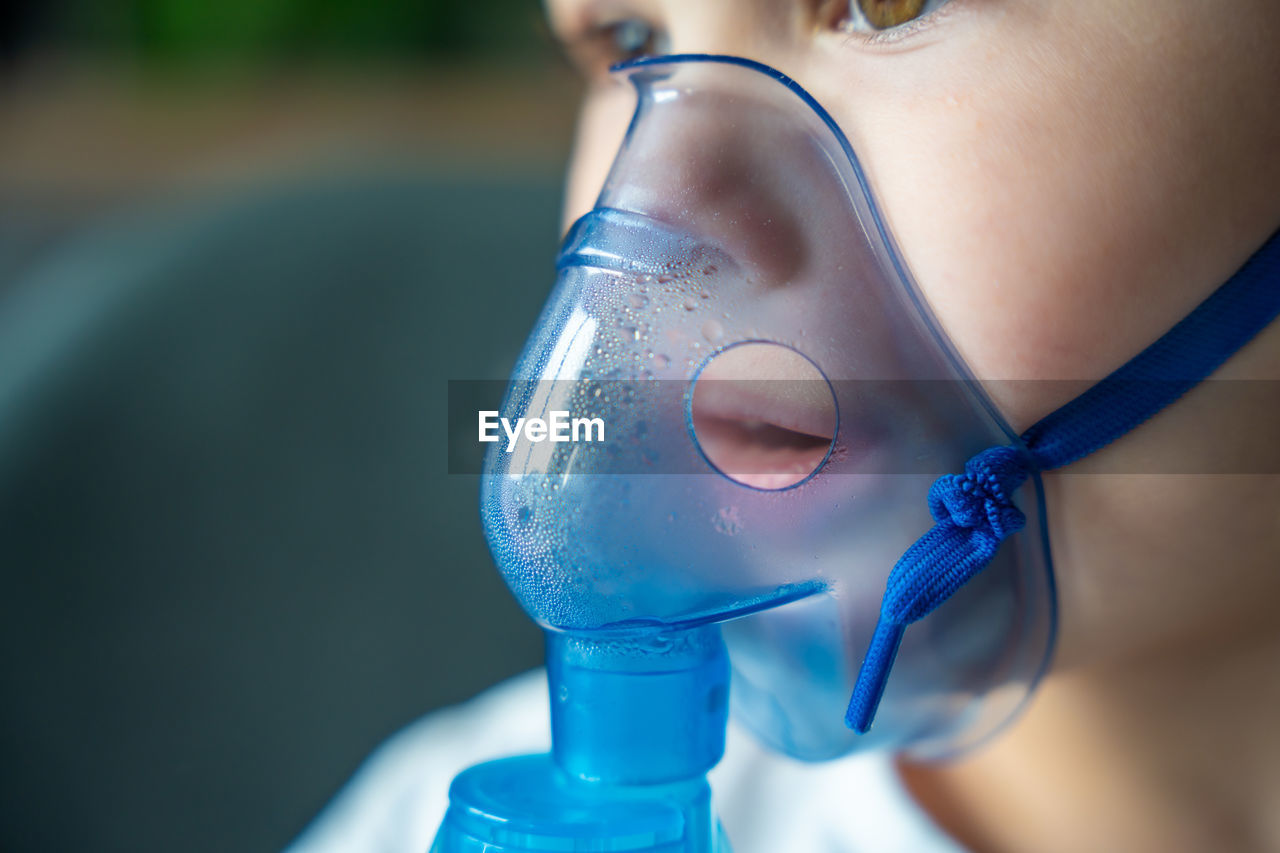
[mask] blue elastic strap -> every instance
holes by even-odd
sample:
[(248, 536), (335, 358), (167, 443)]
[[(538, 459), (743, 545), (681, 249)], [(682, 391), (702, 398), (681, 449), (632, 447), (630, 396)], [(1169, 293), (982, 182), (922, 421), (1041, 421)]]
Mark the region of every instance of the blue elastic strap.
[(845, 724), (862, 734), (871, 726), (906, 626), (930, 613), (991, 562), (1001, 542), (1025, 525), (1025, 517), (1012, 501), (1012, 493), (1035, 471), (1062, 467), (1098, 450), (1146, 421), (1204, 379), (1280, 315), (1280, 236), (1278, 232), (1231, 278), (1167, 333), (1101, 382), (1036, 423), (1021, 436), (1026, 450), (994, 446), (968, 460), (964, 474), (941, 476), (929, 490), (929, 506), (936, 525), (910, 547), (890, 571), (876, 629), (864, 660), (846, 713)]

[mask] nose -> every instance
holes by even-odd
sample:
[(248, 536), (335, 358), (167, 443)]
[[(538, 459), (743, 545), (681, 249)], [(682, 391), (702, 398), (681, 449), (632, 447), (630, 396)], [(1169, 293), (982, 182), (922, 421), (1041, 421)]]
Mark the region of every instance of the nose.
[[(821, 17), (831, 17), (815, 10), (811, 3), (779, 3), (772, 0), (657, 0), (646, 5), (646, 14), (655, 28), (665, 32), (665, 46), (670, 54), (706, 54), (749, 57), (784, 71), (796, 66)], [(565, 228), (592, 208), (608, 173), (613, 157), (622, 141), (634, 106), (634, 92), (620, 77), (611, 85), (594, 86), (583, 102), (576, 135), (572, 165), (567, 186), (563, 223)]]
[(822, 250), (824, 240), (846, 240), (860, 230), (842, 187), (832, 187), (843, 179), (822, 151), (820, 138), (829, 134), (817, 117), (795, 110), (795, 95), (753, 72), (727, 73), (723, 63), (689, 63), (678, 66), (659, 64), (628, 70), (637, 97), (631, 101), (639, 120), (633, 123), (623, 151), (610, 172), (602, 194), (609, 206), (642, 214), (701, 235), (736, 259), (756, 284), (768, 288), (785, 287), (798, 280), (822, 275), (821, 260), (833, 254)]

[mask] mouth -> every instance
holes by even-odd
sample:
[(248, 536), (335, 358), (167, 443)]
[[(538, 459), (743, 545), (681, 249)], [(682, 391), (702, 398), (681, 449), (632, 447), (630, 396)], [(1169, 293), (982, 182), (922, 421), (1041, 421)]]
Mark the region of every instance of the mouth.
[(699, 442), (708, 457), (723, 474), (740, 483), (760, 489), (777, 490), (795, 485), (809, 476), (821, 465), (830, 448), (831, 439), (795, 431), (762, 421), (740, 421), (716, 418), (706, 418), (694, 423)]
[(814, 473), (829, 454), (837, 429), (836, 405), (830, 386), (814, 365), (794, 350), (772, 343), (749, 343), (727, 349), (706, 365), (694, 384), (691, 405), (695, 439), (710, 463), (733, 481), (759, 489), (776, 490), (796, 485)]

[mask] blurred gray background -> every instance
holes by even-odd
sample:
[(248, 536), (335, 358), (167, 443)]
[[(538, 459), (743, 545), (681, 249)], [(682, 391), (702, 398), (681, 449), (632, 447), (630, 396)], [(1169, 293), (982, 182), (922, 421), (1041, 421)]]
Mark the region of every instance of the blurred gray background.
[(577, 89), (540, 30), (538, 4), (296, 2), (199, 4), (176, 0), (60, 3), (19, 3), (6, 12), (0, 109), (0, 688), (0, 851), (242, 851), (279, 849), (301, 830), (379, 742), (420, 715), (541, 662), (541, 639), (494, 572), (477, 520), (477, 478), (446, 474), (446, 381), (505, 377), (552, 282), (561, 178)]

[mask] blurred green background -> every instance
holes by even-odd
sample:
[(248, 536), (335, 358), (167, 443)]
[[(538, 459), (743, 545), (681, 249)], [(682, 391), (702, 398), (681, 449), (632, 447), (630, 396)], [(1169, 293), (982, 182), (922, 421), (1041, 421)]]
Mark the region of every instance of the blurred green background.
[(240, 851), (280, 849), (301, 830), (380, 741), (420, 715), (541, 662), (541, 640), (494, 572), (479, 529), (475, 478), (446, 475), (447, 380), (505, 377), (548, 289), (559, 230), (559, 194), (579, 88), (547, 38), (538, 3), (371, 0), (29, 0), (5, 6), (0, 74), (0, 686), (0, 851)]
[(50, 0), (38, 3), (18, 3), (11, 7), (12, 23), (7, 41), (10, 55), (36, 48), (59, 47), (102, 55), (131, 54), (144, 60), (189, 65), (211, 62), (273, 64), (301, 57), (399, 59), (411, 60), (489, 56), (536, 58), (543, 47), (529, 38), (530, 30), (539, 27), (540, 6), (527, 0), (497, 0), (449, 3), (427, 0), (224, 0), (213, 2), (176, 0)]

